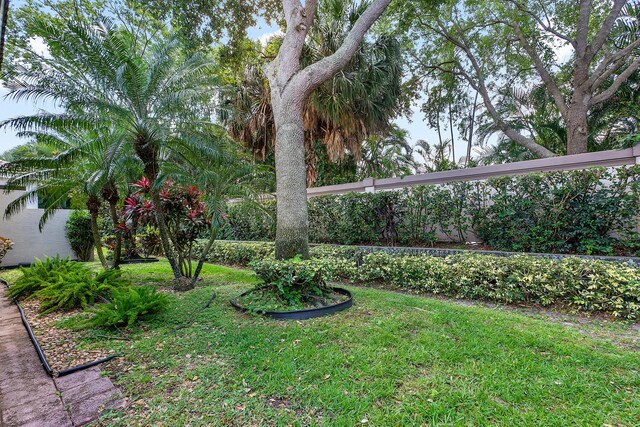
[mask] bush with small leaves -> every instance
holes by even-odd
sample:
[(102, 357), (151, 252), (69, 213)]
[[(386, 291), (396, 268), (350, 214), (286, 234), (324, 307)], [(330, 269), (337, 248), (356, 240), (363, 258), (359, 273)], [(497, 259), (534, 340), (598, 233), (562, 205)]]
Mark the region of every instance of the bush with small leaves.
[(79, 261), (90, 261), (93, 255), (94, 242), (91, 224), (91, 219), (89, 213), (83, 210), (75, 210), (70, 215), (65, 227), (66, 235), (72, 249), (76, 255)]

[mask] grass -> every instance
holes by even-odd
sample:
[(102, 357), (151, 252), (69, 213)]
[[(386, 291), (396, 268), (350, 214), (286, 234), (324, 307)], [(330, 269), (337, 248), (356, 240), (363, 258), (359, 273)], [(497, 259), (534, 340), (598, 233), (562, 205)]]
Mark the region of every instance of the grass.
[[(125, 360), (105, 367), (131, 399), (127, 413), (113, 414), (103, 420), (106, 425), (241, 425), (419, 426), (426, 425), (461, 426), (640, 426), (640, 348), (624, 347), (591, 335), (608, 336), (613, 332), (629, 332), (629, 325), (591, 323), (588, 335), (574, 327), (520, 313), (394, 293), (383, 290), (350, 287), (356, 304), (352, 308), (333, 316), (298, 322), (275, 321), (236, 312), (227, 301), (250, 288), (257, 281), (250, 271), (207, 265), (198, 289), (173, 296), (169, 309), (155, 319), (129, 331), (132, 341), (103, 339), (105, 331), (88, 331), (87, 341), (119, 351)], [(166, 262), (123, 266), (138, 283), (167, 285), (172, 275)], [(208, 308), (204, 308), (213, 295), (217, 296)]]

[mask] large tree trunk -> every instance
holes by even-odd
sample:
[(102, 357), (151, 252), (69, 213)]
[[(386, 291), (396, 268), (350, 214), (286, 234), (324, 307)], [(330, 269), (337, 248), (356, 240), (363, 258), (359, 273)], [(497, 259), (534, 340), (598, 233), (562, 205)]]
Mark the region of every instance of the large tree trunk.
[(308, 223), (304, 140), (303, 107), (306, 100), (314, 90), (346, 66), (357, 50), (365, 34), (389, 4), (391, 0), (374, 0), (360, 16), (339, 48), (332, 54), (302, 69), (300, 62), (308, 30), (313, 24), (318, 0), (306, 0), (304, 5), (298, 0), (283, 0), (282, 3), (287, 29), (276, 58), (265, 67), (265, 73), (269, 79), (274, 117), (276, 126), (276, 175), (278, 204), (277, 211), (276, 257), (280, 259), (290, 258), (298, 254), (305, 258), (308, 258)]
[[(304, 140), (304, 127), (300, 105), (296, 108), (293, 102), (285, 102), (278, 97), (274, 97), (274, 116), (276, 124), (276, 139), (275, 156), (277, 195), (277, 220), (275, 254), (277, 259), (288, 259), (298, 255), (307, 259), (309, 255), (308, 234), (308, 213), (306, 187), (305, 151)], [(301, 104), (305, 101), (301, 100), (296, 104)]]
[(575, 93), (573, 98), (573, 102), (568, 109), (566, 118), (567, 136), (567, 155), (586, 153), (588, 152), (588, 139), (589, 135), (587, 118), (588, 114), (589, 97), (585, 94)]
[(103, 269), (108, 270), (108, 265), (103, 250), (102, 241), (99, 230), (98, 225), (98, 219), (100, 203), (98, 198), (94, 196), (90, 196), (87, 201), (87, 208), (90, 213), (91, 222), (91, 226), (94, 243), (98, 257)]

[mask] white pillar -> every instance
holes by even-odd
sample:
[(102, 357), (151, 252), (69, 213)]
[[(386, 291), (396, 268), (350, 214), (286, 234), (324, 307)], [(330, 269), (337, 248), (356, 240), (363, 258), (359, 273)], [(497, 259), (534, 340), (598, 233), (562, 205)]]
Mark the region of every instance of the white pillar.
[(367, 178), (362, 181), (362, 182), (365, 188), (365, 193), (375, 193), (375, 187), (374, 178)]

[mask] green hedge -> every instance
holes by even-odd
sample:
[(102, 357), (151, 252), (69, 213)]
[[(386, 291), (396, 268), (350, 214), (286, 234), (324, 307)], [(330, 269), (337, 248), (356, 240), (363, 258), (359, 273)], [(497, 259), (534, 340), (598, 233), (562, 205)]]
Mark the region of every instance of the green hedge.
[[(633, 255), (640, 253), (640, 237), (638, 230), (640, 195), (640, 166), (619, 168), (611, 170), (598, 168), (579, 171), (555, 172), (496, 178), (480, 182), (466, 182), (443, 185), (418, 186), (396, 191), (373, 193), (352, 193), (343, 195), (314, 197), (309, 200), (310, 241), (318, 243), (428, 246), (436, 242), (436, 233), (440, 231), (453, 241), (464, 242), (472, 231), (482, 241), (497, 250), (533, 252), (600, 254), (623, 253)], [(229, 239), (272, 241), (275, 235), (275, 203), (269, 202), (263, 210), (240, 204), (228, 207)]]
[[(311, 249), (312, 259), (304, 262), (311, 263), (314, 270), (321, 269), (325, 277), (331, 280), (373, 285), (379, 284), (452, 297), (474, 299), (505, 303), (533, 303), (545, 306), (557, 304), (576, 310), (607, 313), (620, 318), (637, 319), (640, 315), (640, 269), (617, 263), (571, 257), (558, 261), (545, 258), (522, 255), (507, 257), (490, 256), (471, 253), (440, 258), (424, 255), (413, 256), (380, 252), (367, 253), (357, 248), (320, 245)], [(273, 258), (273, 243), (217, 242), (210, 259), (216, 262), (237, 265), (247, 265), (253, 260)]]

